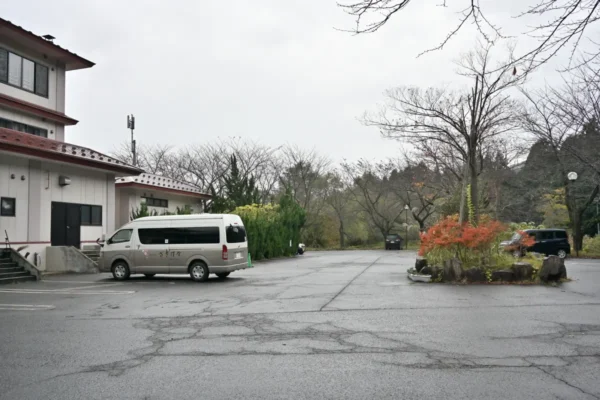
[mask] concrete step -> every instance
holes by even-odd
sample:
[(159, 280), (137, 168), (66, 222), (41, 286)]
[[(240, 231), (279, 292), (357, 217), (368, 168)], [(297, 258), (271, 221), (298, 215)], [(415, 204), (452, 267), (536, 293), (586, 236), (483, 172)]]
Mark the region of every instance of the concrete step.
[(15, 272), (24, 271), (24, 268), (20, 267), (15, 264), (14, 266), (10, 266), (4, 267), (6, 266), (0, 266), (0, 273), (4, 273)]
[(7, 262), (5, 263), (0, 263), (0, 268), (8, 268), (17, 266), (17, 263), (11, 262)]
[(11, 278), (24, 276), (28, 276), (30, 275), (29, 272), (25, 271), (26, 270), (22, 270), (20, 271), (12, 272), (8, 272), (0, 273), (0, 278)]
[(0, 277), (0, 285), (4, 284), (8, 284), (22, 282), (31, 281), (35, 281), (36, 279), (34, 276), (30, 275), (24, 275), (26, 276), (10, 277)]

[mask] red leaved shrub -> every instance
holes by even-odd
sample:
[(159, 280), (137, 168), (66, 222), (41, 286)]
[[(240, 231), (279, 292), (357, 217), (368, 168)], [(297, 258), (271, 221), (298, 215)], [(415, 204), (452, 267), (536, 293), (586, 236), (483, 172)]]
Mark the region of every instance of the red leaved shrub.
[(453, 257), (457, 257), (465, 264), (476, 260), (481, 261), (481, 257), (489, 257), (494, 247), (496, 247), (499, 241), (499, 237), (507, 228), (500, 222), (483, 216), (477, 226), (467, 223), (459, 224), (457, 216), (451, 216), (442, 220), (433, 226), (425, 233), (421, 233), (421, 243), (419, 255), (426, 256), (434, 262), (439, 262)]

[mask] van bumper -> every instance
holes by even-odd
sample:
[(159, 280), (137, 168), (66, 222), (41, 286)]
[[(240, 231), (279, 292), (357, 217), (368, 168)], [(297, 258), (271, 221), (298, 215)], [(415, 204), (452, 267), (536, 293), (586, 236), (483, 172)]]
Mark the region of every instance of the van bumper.
[(210, 273), (220, 273), (233, 272), (233, 271), (246, 269), (248, 266), (247, 262), (243, 262), (245, 263), (233, 264), (235, 265), (219, 266), (210, 266), (209, 269)]

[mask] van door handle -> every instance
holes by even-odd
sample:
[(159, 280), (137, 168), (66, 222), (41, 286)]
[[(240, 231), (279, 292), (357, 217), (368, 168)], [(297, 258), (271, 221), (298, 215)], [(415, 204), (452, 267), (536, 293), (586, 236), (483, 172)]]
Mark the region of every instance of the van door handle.
[(124, 247), (126, 248), (130, 248), (130, 246), (128, 245), (126, 246)]

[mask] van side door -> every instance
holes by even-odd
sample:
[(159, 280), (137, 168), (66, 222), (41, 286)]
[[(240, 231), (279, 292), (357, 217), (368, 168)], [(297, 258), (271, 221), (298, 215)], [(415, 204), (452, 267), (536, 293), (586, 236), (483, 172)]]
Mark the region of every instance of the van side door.
[(220, 230), (216, 223), (192, 222), (187, 222), (173, 229), (172, 237), (173, 241), (169, 248), (170, 256), (169, 261), (170, 269), (170, 273), (183, 274), (187, 274), (189, 264), (194, 260), (201, 260), (207, 263), (209, 268), (214, 265), (218, 265), (222, 255), (222, 248), (220, 245)]
[(169, 236), (168, 227), (163, 228), (157, 227), (140, 227), (137, 229), (138, 239), (135, 250), (135, 261), (136, 267), (135, 269), (137, 273), (152, 274), (169, 274)]

